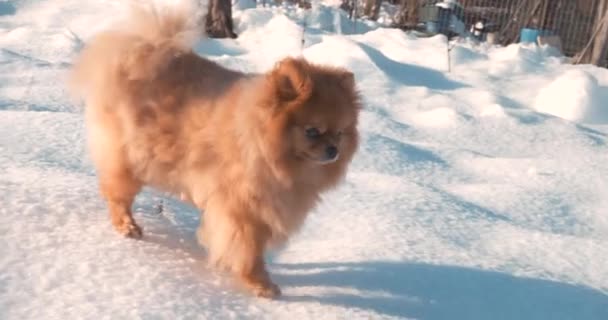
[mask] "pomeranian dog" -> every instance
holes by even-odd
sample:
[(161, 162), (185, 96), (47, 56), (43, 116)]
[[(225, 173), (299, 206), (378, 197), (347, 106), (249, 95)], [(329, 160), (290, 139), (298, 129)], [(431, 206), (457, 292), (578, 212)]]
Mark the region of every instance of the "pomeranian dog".
[(192, 52), (197, 26), (190, 23), (188, 10), (134, 7), (126, 22), (102, 32), (89, 41), (74, 64), (71, 74), (71, 86), (85, 103), (89, 148), (99, 181), (100, 192), (107, 202), (112, 224), (117, 233), (139, 239), (143, 232), (132, 216), (131, 205), (143, 186), (150, 186), (185, 198), (204, 213), (198, 235), (199, 242), (207, 248), (210, 264), (233, 273), (256, 296), (272, 298), (280, 295), (280, 288), (271, 281), (264, 262), (265, 251), (286, 241), (302, 224), (307, 215), (319, 201), (322, 193), (335, 186), (342, 180), (358, 146), (357, 126), (360, 102), (352, 72), (342, 69), (312, 64), (301, 58), (285, 58), (264, 74), (250, 74), (227, 69)]

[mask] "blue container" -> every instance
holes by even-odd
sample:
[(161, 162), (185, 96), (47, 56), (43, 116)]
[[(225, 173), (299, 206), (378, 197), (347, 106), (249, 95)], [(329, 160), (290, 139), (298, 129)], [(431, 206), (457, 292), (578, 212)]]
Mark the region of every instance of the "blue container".
[(420, 11), (420, 16), (421, 20), (425, 25), (426, 31), (431, 34), (438, 34), (436, 33), (448, 34), (450, 31), (450, 26), (452, 11), (435, 5), (428, 5), (422, 7)]
[(430, 20), (430, 19), (425, 22), (426, 30), (430, 33), (435, 34), (439, 33), (446, 34), (450, 31), (450, 25), (451, 13), (447, 10), (442, 8), (436, 7), (436, 15), (433, 17), (436, 19)]
[(522, 28), (520, 32), (520, 43), (536, 43), (537, 41), (538, 36), (549, 36), (554, 34), (551, 30), (546, 30), (527, 28)]
[(433, 21), (427, 21), (426, 24), (426, 31), (432, 34), (440, 33), (439, 32), (439, 27), (437, 22)]

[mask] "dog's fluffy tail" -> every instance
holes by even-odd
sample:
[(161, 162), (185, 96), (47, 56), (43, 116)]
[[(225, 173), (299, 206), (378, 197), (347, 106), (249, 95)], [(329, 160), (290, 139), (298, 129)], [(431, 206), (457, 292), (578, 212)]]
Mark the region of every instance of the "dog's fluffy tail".
[[(179, 5), (162, 7), (152, 4), (145, 5), (132, 3), (127, 18), (113, 27), (95, 36), (87, 44), (75, 62), (70, 75), (69, 83), (71, 91), (75, 97), (82, 98), (88, 101), (102, 99), (106, 101), (110, 100), (114, 90), (120, 90), (121, 82), (132, 80), (153, 80), (171, 61), (176, 54), (190, 50), (193, 44), (200, 35), (197, 23), (199, 20), (197, 7), (191, 2), (184, 1)], [(98, 97), (102, 92), (105, 97)]]

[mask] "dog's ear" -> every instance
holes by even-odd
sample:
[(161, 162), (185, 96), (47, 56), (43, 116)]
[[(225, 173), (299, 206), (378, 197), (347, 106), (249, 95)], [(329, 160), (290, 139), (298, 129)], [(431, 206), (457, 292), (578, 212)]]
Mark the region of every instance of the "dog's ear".
[(280, 100), (285, 102), (309, 98), (312, 90), (312, 82), (308, 74), (309, 65), (304, 59), (286, 58), (276, 64), (274, 68), (269, 74), (269, 80), (274, 89), (275, 93)]

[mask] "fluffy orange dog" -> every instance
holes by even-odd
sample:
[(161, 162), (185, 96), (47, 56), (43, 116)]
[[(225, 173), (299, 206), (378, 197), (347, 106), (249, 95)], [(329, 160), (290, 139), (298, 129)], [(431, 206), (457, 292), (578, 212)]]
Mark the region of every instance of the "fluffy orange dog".
[(302, 59), (286, 58), (265, 74), (246, 74), (226, 69), (195, 54), (191, 49), (192, 38), (186, 13), (137, 9), (129, 18), (129, 23), (103, 32), (90, 41), (75, 64), (72, 75), (72, 84), (78, 94), (85, 99), (90, 151), (98, 173), (101, 193), (107, 201), (113, 226), (121, 235), (140, 238), (143, 233), (132, 217), (131, 208), (134, 198), (145, 184), (184, 197), (205, 213), (198, 235), (202, 245), (207, 246), (210, 264), (233, 271), (256, 296), (274, 297), (280, 294), (279, 288), (271, 281), (264, 263), (264, 251), (270, 246), (283, 243), (301, 225), (307, 214), (319, 201), (321, 193), (336, 185), (343, 177), (358, 145), (357, 119), (360, 107), (352, 73), (345, 70), (315, 65)]

